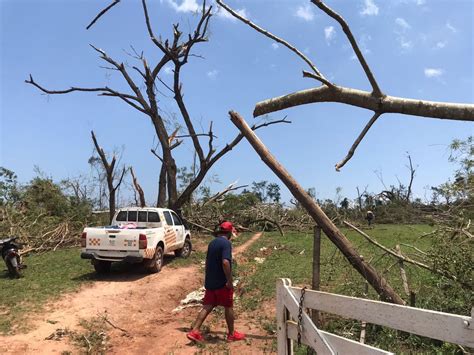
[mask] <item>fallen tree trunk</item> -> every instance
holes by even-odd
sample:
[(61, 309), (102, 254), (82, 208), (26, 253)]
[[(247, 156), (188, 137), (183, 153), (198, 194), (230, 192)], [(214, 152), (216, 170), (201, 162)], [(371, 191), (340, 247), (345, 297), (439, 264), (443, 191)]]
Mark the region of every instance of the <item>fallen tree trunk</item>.
[(343, 254), (352, 266), (363, 276), (382, 298), (393, 303), (404, 305), (404, 300), (396, 293), (382, 276), (380, 276), (374, 268), (363, 260), (346, 237), (334, 224), (327, 216), (320, 207), (275, 158), (259, 139), (241, 116), (237, 112), (229, 111), (231, 120), (249, 142), (263, 161), (280, 179), (287, 187), (293, 195), (307, 211), (313, 219), (322, 229), (328, 237), (338, 248)]

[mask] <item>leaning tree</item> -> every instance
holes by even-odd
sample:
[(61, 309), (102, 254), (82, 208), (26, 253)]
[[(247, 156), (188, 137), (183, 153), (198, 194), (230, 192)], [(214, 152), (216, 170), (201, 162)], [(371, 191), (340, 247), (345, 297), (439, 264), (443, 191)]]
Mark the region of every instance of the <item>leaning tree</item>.
[[(340, 25), (348, 40), (372, 87), (371, 92), (339, 86), (327, 79), (310, 59), (294, 46), (287, 41), (266, 30), (244, 17), (220, 0), (215, 1), (233, 16), (258, 32), (289, 49), (304, 61), (312, 71), (303, 71), (303, 77), (314, 79), (322, 84), (315, 88), (296, 92), (257, 103), (254, 110), (254, 117), (305, 104), (324, 102), (336, 102), (363, 108), (374, 112), (372, 117), (354, 142), (345, 158), (335, 166), (338, 171), (351, 159), (357, 147), (371, 127), (380, 116), (386, 113), (396, 113), (442, 119), (469, 121), (474, 121), (474, 105), (416, 100), (391, 96), (383, 92), (362, 53), (349, 26), (342, 16), (337, 13), (320, 0), (311, 0), (311, 2)], [(383, 298), (395, 303), (403, 304), (404, 300), (397, 294), (382, 276), (357, 251), (349, 240), (327, 216), (321, 208), (276, 159), (250, 128), (243, 118), (236, 112), (230, 111), (230, 119), (243, 134), (264, 162), (281, 180), (314, 220), (323, 230), (331, 241), (336, 245), (349, 262), (371, 285)]]
[[(67, 94), (73, 92), (83, 92), (96, 93), (101, 96), (118, 98), (150, 119), (153, 126), (160, 145), (161, 152), (152, 151), (160, 160), (162, 164), (159, 180), (158, 205), (162, 206), (166, 204), (171, 208), (178, 209), (191, 199), (192, 194), (203, 181), (209, 171), (216, 162), (235, 147), (243, 138), (243, 134), (239, 133), (235, 138), (218, 150), (215, 145), (212, 121), (207, 132), (198, 132), (195, 127), (195, 122), (184, 100), (181, 76), (184, 67), (194, 55), (192, 51), (196, 45), (208, 41), (209, 24), (213, 13), (213, 7), (203, 3), (198, 19), (193, 31), (186, 36), (181, 32), (179, 23), (173, 25), (173, 33), (172, 38), (163, 40), (161, 36), (156, 36), (153, 30), (146, 1), (142, 0), (144, 19), (149, 37), (160, 56), (159, 60), (152, 64), (143, 53), (136, 52), (132, 55), (141, 65), (129, 67), (122, 62), (112, 58), (103, 50), (95, 46), (91, 45), (108, 67), (121, 75), (128, 87), (128, 92), (123, 92), (107, 86), (99, 87), (73, 87), (63, 90), (50, 90), (39, 84), (34, 80), (31, 74), (26, 83), (30, 84), (47, 94)], [(181, 145), (185, 138), (191, 140), (198, 167), (195, 174), (182, 191), (178, 191), (177, 180), (177, 165), (174, 157), (173, 150)], [(161, 85), (172, 94), (173, 98), (177, 105), (182, 121), (182, 126), (177, 129), (168, 125), (160, 105), (160, 95), (166, 96), (157, 88)], [(173, 82), (169, 85), (159, 76), (165, 69), (169, 64), (173, 69)], [(87, 27), (89, 29), (106, 13), (121, 1), (114, 0), (111, 4), (102, 10)], [(252, 127), (253, 130), (276, 123), (290, 122), (282, 118), (282, 120), (267, 121)], [(205, 147), (201, 139), (207, 139)], [(178, 134), (182, 128), (184, 134)]]

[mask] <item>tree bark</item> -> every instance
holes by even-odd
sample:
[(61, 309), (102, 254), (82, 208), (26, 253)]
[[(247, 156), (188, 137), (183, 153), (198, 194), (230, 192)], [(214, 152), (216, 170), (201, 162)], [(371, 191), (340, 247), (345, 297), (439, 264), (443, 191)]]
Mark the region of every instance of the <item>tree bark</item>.
[(167, 193), (167, 186), (166, 175), (167, 177), (166, 170), (166, 166), (162, 163), (160, 171), (159, 179), (158, 194), (157, 207), (165, 207), (166, 203)]
[(375, 112), (386, 113), (396, 113), (433, 118), (468, 121), (474, 121), (474, 105), (470, 104), (448, 103), (409, 99), (391, 96), (384, 96), (380, 98), (374, 95), (370, 92), (338, 86), (330, 87), (326, 86), (322, 86), (317, 88), (309, 89), (270, 99), (257, 103), (254, 110), (254, 117), (301, 105), (320, 102), (337, 102), (371, 110)]
[(383, 277), (359, 255), (350, 242), (345, 236), (334, 224), (327, 216), (320, 207), (275, 158), (254, 133), (242, 117), (238, 113), (231, 111), (230, 114), (231, 120), (249, 142), (264, 162), (280, 179), (287, 187), (294, 196), (308, 212), (313, 219), (322, 229), (328, 237), (338, 248), (343, 254), (349, 262), (371, 285), (382, 298), (397, 304), (406, 304), (403, 300), (391, 287)]

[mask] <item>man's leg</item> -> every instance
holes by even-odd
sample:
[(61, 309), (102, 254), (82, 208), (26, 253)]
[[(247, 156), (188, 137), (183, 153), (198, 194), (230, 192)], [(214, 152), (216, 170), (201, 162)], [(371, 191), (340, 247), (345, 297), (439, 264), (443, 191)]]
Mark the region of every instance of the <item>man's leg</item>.
[(192, 330), (194, 331), (198, 331), (205, 320), (214, 307), (214, 305), (203, 305), (203, 306), (196, 319), (193, 325)]
[(225, 307), (225, 317), (229, 333), (230, 334), (234, 334), (234, 314), (233, 307)]

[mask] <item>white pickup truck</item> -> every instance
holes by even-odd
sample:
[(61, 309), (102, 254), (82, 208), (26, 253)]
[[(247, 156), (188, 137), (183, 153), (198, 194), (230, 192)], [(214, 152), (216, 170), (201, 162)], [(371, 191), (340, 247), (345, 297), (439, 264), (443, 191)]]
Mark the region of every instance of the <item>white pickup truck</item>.
[(157, 208), (143, 208), (132, 207), (121, 209), (117, 211), (110, 226), (101, 227), (85, 228), (81, 236), (82, 259), (90, 259), (97, 273), (105, 273), (109, 271), (112, 262), (122, 261), (130, 263), (142, 263), (148, 272), (155, 273), (159, 272), (163, 264), (163, 255), (170, 252), (174, 252), (176, 256), (187, 258), (191, 254), (192, 246), (189, 231), (175, 212), (169, 209)]

